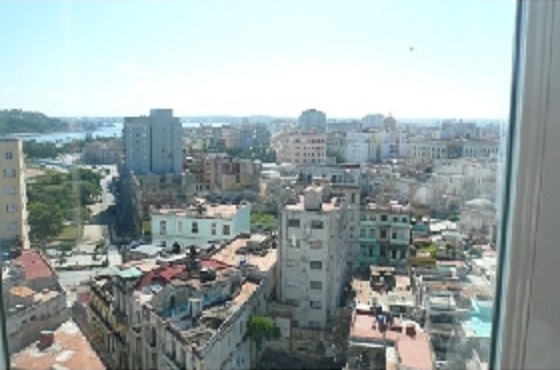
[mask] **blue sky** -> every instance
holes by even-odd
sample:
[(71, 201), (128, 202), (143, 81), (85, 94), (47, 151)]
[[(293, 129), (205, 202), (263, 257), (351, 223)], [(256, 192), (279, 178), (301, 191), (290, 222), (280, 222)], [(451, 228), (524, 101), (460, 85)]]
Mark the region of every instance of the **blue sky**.
[(325, 111), (329, 117), (360, 117), (368, 113), (391, 113), (398, 118), (506, 118), (508, 114), (515, 4), (513, 0), (412, 0), (360, 1), (356, 0), (180, 1), (4, 1), (0, 2), (0, 108), (18, 108), (41, 111), (53, 116), (72, 115), (117, 116), (147, 114), (151, 107), (172, 107), (178, 115), (230, 114), (235, 115), (262, 114), (296, 116), (304, 109), (312, 107)]

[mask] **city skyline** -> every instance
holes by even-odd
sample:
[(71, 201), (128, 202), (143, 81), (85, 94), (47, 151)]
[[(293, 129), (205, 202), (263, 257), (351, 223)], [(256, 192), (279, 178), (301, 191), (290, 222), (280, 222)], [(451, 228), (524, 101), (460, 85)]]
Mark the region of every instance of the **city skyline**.
[(427, 2), (387, 1), (342, 3), (303, 2), (235, 2), (173, 2), (159, 3), (135, 2), (133, 8), (126, 3), (60, 2), (4, 2), (0, 4), (0, 22), (6, 30), (0, 38), (0, 46), (5, 51), (0, 62), (0, 107), (40, 111), (52, 116), (135, 116), (153, 107), (170, 107), (180, 116), (234, 115), (265, 115), (295, 117), (306, 108), (316, 108), (327, 113), (327, 117), (361, 117), (369, 113), (391, 114), (401, 119), (447, 117), (505, 119), (508, 115), (515, 2), (501, 1)]

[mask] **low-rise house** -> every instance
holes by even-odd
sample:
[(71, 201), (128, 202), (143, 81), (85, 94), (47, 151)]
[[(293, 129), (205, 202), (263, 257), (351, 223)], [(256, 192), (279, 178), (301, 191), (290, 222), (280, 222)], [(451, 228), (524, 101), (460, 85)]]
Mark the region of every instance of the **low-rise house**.
[(165, 247), (170, 247), (177, 242), (183, 249), (192, 244), (202, 248), (210, 244), (215, 244), (232, 239), (238, 235), (250, 233), (250, 222), (251, 204), (243, 203), (237, 205), (229, 204), (210, 204), (202, 200), (198, 200), (198, 204), (179, 209), (170, 209), (164, 208), (152, 209), (151, 218), (151, 231), (153, 244)]

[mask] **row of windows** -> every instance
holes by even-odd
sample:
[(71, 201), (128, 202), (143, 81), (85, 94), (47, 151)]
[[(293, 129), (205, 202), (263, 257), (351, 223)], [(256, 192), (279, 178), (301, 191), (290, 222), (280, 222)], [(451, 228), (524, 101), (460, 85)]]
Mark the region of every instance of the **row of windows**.
[[(320, 220), (312, 220), (311, 223), (311, 228), (314, 229), (323, 229), (324, 227), (324, 222)], [(294, 219), (296, 218), (292, 219), (288, 219), (287, 224), (288, 227), (300, 227), (300, 219)]]
[[(369, 229), (369, 233), (367, 229), (361, 228), (360, 231), (360, 237), (365, 238), (365, 237), (376, 238), (378, 234), (377, 235), (376, 229)], [(400, 232), (393, 231), (391, 234), (391, 239), (404, 239), (408, 238), (409, 234), (408, 232), (404, 232), (398, 233)], [(388, 235), (388, 234), (387, 230), (379, 230), (379, 238), (382, 239), (387, 239)]]
[[(387, 215), (380, 215), (379, 217), (373, 214), (361, 214), (360, 220), (365, 221), (376, 221), (378, 220), (382, 222), (385, 222), (389, 220), (389, 216)], [(397, 222), (408, 223), (409, 221), (408, 217), (404, 216), (404, 217), (393, 216), (392, 218), (392, 222)]]
[[(309, 265), (310, 269), (317, 270), (322, 270), (322, 262), (320, 261), (310, 261)], [(296, 261), (292, 259), (287, 259), (286, 262), (286, 267), (296, 267)]]
[[(160, 235), (167, 235), (167, 221), (163, 220), (160, 223)], [(198, 234), (199, 228), (198, 222), (194, 221), (191, 224), (191, 234)], [(223, 225), (222, 230), (222, 235), (230, 235), (231, 231), (230, 225)], [(211, 235), (217, 235), (217, 224), (212, 222), (211, 227)], [(183, 221), (178, 221), (177, 225), (177, 229), (179, 233), (183, 232)]]

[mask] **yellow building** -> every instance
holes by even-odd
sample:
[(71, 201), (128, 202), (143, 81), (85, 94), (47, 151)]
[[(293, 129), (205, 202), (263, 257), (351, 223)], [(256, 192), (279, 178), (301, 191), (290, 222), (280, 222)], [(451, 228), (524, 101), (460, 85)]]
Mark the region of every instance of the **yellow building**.
[(0, 138), (0, 245), (5, 246), (15, 246), (19, 244), (24, 248), (29, 248), (27, 219), (25, 174), (24, 159), (21, 140), (9, 138)]

